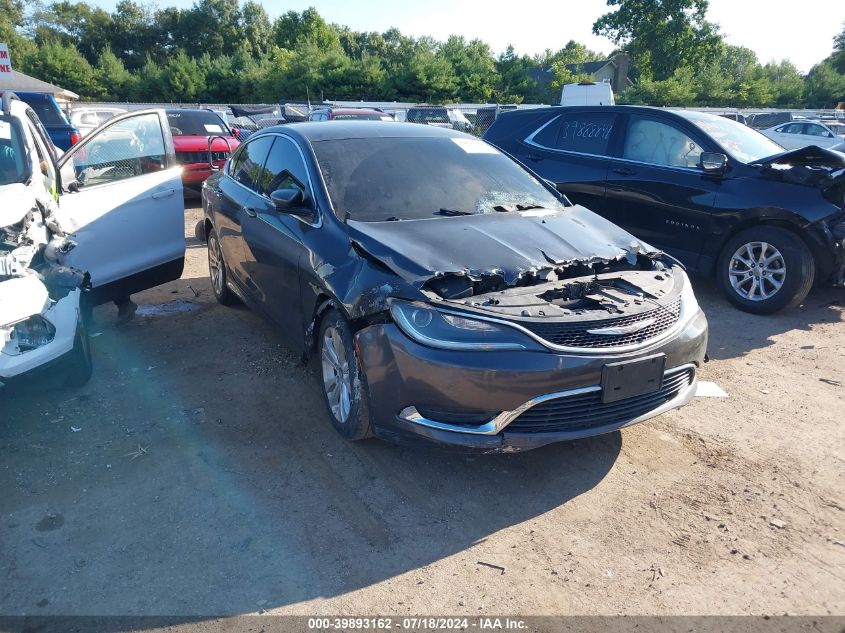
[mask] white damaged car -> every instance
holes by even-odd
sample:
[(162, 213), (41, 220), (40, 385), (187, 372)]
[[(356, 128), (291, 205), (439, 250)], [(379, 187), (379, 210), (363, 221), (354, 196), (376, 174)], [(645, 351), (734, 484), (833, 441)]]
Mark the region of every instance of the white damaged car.
[(91, 373), (91, 354), (83, 316), (88, 307), (112, 300), (122, 300), (134, 293), (180, 277), (184, 263), (184, 207), (181, 177), (165, 112), (152, 110), (134, 112), (113, 118), (59, 158), (35, 112), (9, 92), (3, 93), (0, 117), (0, 386), (60, 365), (69, 385), (85, 384)]

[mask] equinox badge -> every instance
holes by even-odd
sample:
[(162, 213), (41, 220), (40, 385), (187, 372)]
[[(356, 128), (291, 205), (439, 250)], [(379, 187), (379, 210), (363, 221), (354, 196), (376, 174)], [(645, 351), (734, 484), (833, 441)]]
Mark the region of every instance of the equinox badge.
[(586, 330), (590, 334), (612, 336), (620, 336), (635, 333), (651, 325), (655, 322), (655, 318), (650, 318), (625, 326), (616, 326)]

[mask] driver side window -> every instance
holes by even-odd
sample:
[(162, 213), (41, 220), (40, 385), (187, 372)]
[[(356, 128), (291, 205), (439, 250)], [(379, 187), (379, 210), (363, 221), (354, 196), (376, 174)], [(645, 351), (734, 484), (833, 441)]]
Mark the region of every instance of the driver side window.
[(699, 168), (701, 155), (704, 149), (700, 146), (683, 131), (668, 123), (632, 114), (629, 123), (622, 157), (628, 159), (655, 165), (689, 168)]
[(119, 121), (99, 132), (87, 142), (72, 151), (72, 155), (62, 168), (62, 181), (65, 187), (71, 182), (76, 181), (80, 188), (112, 183), (165, 169), (165, 149), (164, 138), (158, 115), (154, 113), (147, 113)]

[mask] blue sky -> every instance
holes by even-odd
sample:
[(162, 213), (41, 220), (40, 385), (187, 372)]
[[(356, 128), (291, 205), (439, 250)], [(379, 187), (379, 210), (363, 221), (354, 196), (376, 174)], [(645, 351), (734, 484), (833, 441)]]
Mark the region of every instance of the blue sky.
[[(355, 30), (383, 31), (393, 26), (412, 36), (429, 35), (441, 40), (452, 34), (483, 39), (499, 54), (511, 42), (519, 53), (535, 54), (547, 48), (558, 49), (572, 38), (597, 51), (608, 52), (614, 47), (609, 41), (592, 35), (591, 28), (595, 19), (607, 10), (605, 0), (426, 0), (419, 2), (400, 0), (373, 2), (366, 0), (287, 0), (283, 2), (263, 2), (271, 18), (289, 10), (301, 11), (314, 5), (327, 21), (345, 25)], [(789, 58), (803, 72), (831, 53), (833, 37), (839, 32), (845, 19), (845, 3), (841, 0), (801, 0), (800, 5), (770, 0), (710, 0), (709, 20), (719, 23), (729, 43), (745, 46), (755, 51), (762, 62)], [(158, 0), (157, 6), (191, 7), (193, 0)], [(112, 10), (117, 0), (90, 0), (94, 4)]]

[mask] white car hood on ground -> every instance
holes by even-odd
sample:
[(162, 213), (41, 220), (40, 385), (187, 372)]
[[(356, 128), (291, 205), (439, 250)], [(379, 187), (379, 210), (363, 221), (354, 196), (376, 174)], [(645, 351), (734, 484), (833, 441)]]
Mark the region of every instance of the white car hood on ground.
[(14, 183), (0, 187), (0, 227), (10, 226), (19, 222), (29, 213), (35, 203), (33, 190), (22, 183)]
[(49, 302), (48, 290), (42, 282), (36, 276), (17, 277), (0, 282), (0, 328), (7, 325), (21, 321), (35, 314), (41, 314)]

